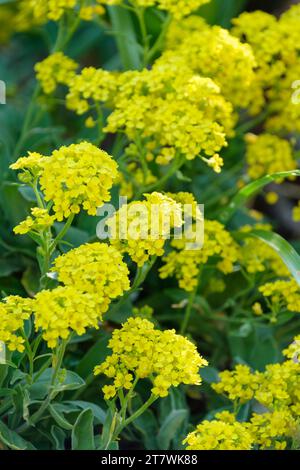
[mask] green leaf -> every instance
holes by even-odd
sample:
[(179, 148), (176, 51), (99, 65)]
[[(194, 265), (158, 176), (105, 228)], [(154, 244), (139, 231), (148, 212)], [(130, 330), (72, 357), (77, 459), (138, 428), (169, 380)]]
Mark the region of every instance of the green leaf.
[(92, 373), (95, 366), (102, 363), (110, 353), (108, 347), (108, 342), (111, 336), (104, 332), (99, 333), (100, 338), (87, 352), (82, 358), (77, 367), (76, 372), (82, 377), (86, 378)]
[(73, 429), (73, 426), (66, 420), (61, 412), (57, 410), (56, 406), (54, 403), (53, 405), (49, 405), (48, 409), (52, 417), (60, 427), (64, 429), (69, 430)]
[[(31, 399), (42, 400), (49, 392), (52, 376), (53, 369), (49, 368), (45, 370), (34, 384), (32, 384), (29, 390)], [(85, 381), (79, 376), (75, 372), (69, 371), (65, 371), (65, 375), (62, 381), (56, 385), (56, 391), (62, 392), (69, 390), (76, 390), (85, 385)]]
[(35, 450), (35, 447), (29, 442), (25, 440), (15, 432), (11, 430), (0, 420), (0, 442), (4, 443), (9, 449), (16, 450)]
[(95, 450), (94, 434), (93, 425), (93, 415), (92, 410), (88, 409), (83, 411), (78, 417), (73, 428), (72, 435), (72, 450)]
[(200, 375), (203, 381), (209, 384), (214, 383), (219, 381), (218, 372), (218, 370), (212, 367), (211, 367), (207, 366), (209, 367), (205, 367), (200, 371)]
[(232, 217), (237, 210), (247, 202), (247, 200), (255, 195), (264, 187), (272, 182), (293, 176), (300, 176), (300, 170), (294, 170), (292, 171), (280, 172), (267, 175), (261, 178), (250, 183), (241, 189), (233, 198), (228, 206), (223, 212), (219, 220), (223, 223), (227, 223)]
[(264, 242), (272, 248), (280, 257), (289, 270), (292, 275), (300, 286), (300, 257), (294, 248), (282, 237), (274, 232), (255, 229), (254, 230), (240, 234), (242, 238), (252, 237), (256, 238)]
[(54, 443), (56, 451), (57, 450), (63, 450), (65, 449), (65, 445), (64, 445), (66, 437), (65, 432), (57, 426), (53, 425), (51, 428), (51, 433)]
[(132, 19), (130, 13), (123, 8), (118, 6), (109, 6), (108, 9), (114, 32), (119, 52), (124, 68), (128, 70), (133, 69), (141, 69), (140, 52), (141, 47), (137, 40)]
[(166, 418), (161, 427), (158, 434), (157, 439), (161, 450), (165, 450), (169, 449), (172, 440), (175, 434), (180, 428), (184, 422), (188, 415), (188, 411), (185, 409), (179, 409), (177, 410), (173, 410), (170, 415)]

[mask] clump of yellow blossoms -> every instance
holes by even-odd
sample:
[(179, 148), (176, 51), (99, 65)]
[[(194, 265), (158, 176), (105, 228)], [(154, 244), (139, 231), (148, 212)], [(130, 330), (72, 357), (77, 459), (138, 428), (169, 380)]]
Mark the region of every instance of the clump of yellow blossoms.
[(16, 20), (21, 30), (27, 29), (30, 24), (35, 24), (39, 25), (44, 23), (49, 20), (58, 21), (63, 15), (66, 11), (70, 11), (77, 5), (77, 0), (21, 0), (20, 5), (18, 5), (18, 12)]
[(14, 163), (10, 165), (10, 168), (14, 170), (23, 170), (18, 176), (20, 181), (24, 183), (30, 183), (36, 179), (40, 175), (45, 157), (40, 154), (36, 152), (28, 152), (28, 155), (25, 157), (21, 157)]
[(112, 100), (114, 92), (116, 91), (116, 82), (117, 76), (115, 73), (100, 69), (96, 69), (93, 67), (86, 67), (69, 82), (69, 91), (66, 98), (67, 107), (81, 115), (88, 111), (94, 102), (98, 104), (108, 103)]
[(220, 420), (215, 420), (209, 421), (205, 420), (198, 425), (195, 431), (190, 433), (183, 442), (186, 446), (186, 450), (251, 450), (253, 443), (253, 439), (251, 433), (246, 428), (244, 424), (234, 420), (231, 422), (227, 422)]
[[(300, 360), (299, 335), (294, 341), (283, 353), (288, 359), (281, 363), (267, 365), (263, 372), (251, 371), (249, 367), (244, 365), (238, 365), (231, 371), (224, 371), (219, 374), (220, 382), (213, 384), (212, 388), (218, 393), (223, 393), (236, 404), (242, 404), (255, 399), (262, 407), (262, 413), (254, 412), (249, 421), (241, 423), (250, 434), (254, 445), (261, 449), (285, 449), (289, 441), (296, 439), (299, 428), (300, 406)], [(227, 423), (227, 416), (219, 416), (221, 420)]]
[(127, 205), (123, 205), (116, 214), (109, 219), (107, 224), (111, 232), (111, 244), (117, 248), (120, 252), (127, 253), (138, 266), (143, 266), (146, 261), (152, 256), (162, 256), (164, 252), (164, 247), (166, 239), (170, 238), (172, 229), (183, 226), (181, 205), (176, 202), (172, 198), (157, 192), (145, 195), (145, 201), (134, 201)]
[(246, 137), (247, 149), (246, 154), (246, 158), (248, 166), (248, 174), (252, 179), (256, 179), (268, 174), (293, 170), (297, 168), (297, 163), (293, 155), (293, 150), (291, 144), (287, 141), (275, 135), (265, 133), (258, 136), (249, 133)]
[[(201, 6), (210, 1), (211, 0), (148, 0), (133, 0), (128, 2), (133, 5), (131, 6), (143, 8), (152, 7), (156, 6), (158, 8), (169, 12), (176, 18), (180, 18), (187, 15), (196, 10)], [(97, 0), (100, 4), (115, 5), (119, 5), (125, 2), (122, 0)]]
[(73, 144), (68, 147), (64, 146), (52, 153), (51, 157), (47, 158), (43, 161), (43, 169), (40, 178), (40, 184), (46, 201), (54, 201), (53, 209), (56, 215), (57, 220), (61, 220), (71, 214), (75, 214), (79, 213), (81, 205), (90, 215), (96, 215), (97, 208), (110, 199), (110, 190), (117, 175), (117, 163), (104, 151), (87, 142), (82, 142), (79, 144)]
[(32, 215), (28, 217), (13, 229), (16, 234), (25, 234), (31, 232), (39, 234), (39, 233), (44, 231), (52, 226), (55, 220), (55, 216), (51, 216), (46, 209), (35, 207), (30, 209)]
[(176, 387), (181, 384), (200, 384), (199, 368), (208, 364), (198, 353), (195, 345), (182, 336), (176, 334), (174, 330), (159, 331), (155, 329), (153, 323), (145, 319), (137, 318), (130, 318), (120, 330), (114, 330), (109, 346), (113, 352), (102, 364), (96, 367), (94, 372), (96, 375), (102, 373), (113, 380), (113, 385), (105, 386), (103, 390), (106, 399), (113, 398), (120, 388), (131, 389), (135, 379), (149, 378), (153, 385), (151, 390), (153, 395), (159, 397), (166, 397), (171, 386)]
[(42, 291), (37, 294), (33, 302), (32, 308), (35, 316), (35, 326), (36, 330), (41, 328), (43, 332), (43, 338), (47, 343), (50, 348), (54, 348), (58, 343), (60, 339), (67, 340), (70, 336), (71, 332), (74, 331), (79, 335), (84, 334), (87, 328), (98, 328), (102, 317), (103, 309), (98, 295), (78, 292), (78, 289), (72, 286), (64, 287), (60, 286), (51, 291), (47, 290)]
[(117, 164), (113, 158), (104, 151), (100, 149), (88, 142), (82, 142), (78, 144), (73, 144), (67, 147), (63, 146), (59, 149), (54, 151), (50, 157), (46, 157), (36, 153), (29, 153), (29, 157), (22, 157), (9, 168), (17, 170), (23, 170), (23, 174), (19, 177), (23, 182), (31, 183), (35, 182), (39, 178), (40, 187), (44, 194), (45, 201), (53, 201), (53, 210), (58, 221), (73, 214), (79, 213), (81, 207), (91, 215), (96, 215), (98, 207), (110, 199), (110, 191), (114, 182), (118, 175)]
[(218, 171), (222, 165), (222, 161), (218, 154), (223, 147), (227, 145), (226, 136), (232, 135), (235, 121), (231, 104), (224, 99), (218, 86), (210, 79), (197, 75), (186, 65), (179, 62), (169, 63), (159, 60), (150, 70), (128, 71), (121, 74), (95, 69), (91, 67), (85, 69), (71, 81), (67, 98), (67, 106), (80, 114), (87, 112), (93, 103), (113, 108), (103, 132), (125, 132), (131, 143), (135, 144), (139, 153), (145, 152), (145, 157), (148, 161), (155, 159), (158, 164), (166, 164), (181, 157), (191, 160), (198, 156)]
[(55, 259), (54, 265), (52, 270), (57, 272), (58, 280), (66, 286), (72, 286), (80, 292), (97, 294), (102, 311), (106, 311), (111, 300), (123, 294), (123, 292), (129, 289), (129, 272), (127, 266), (123, 261), (122, 256), (115, 248), (104, 243), (95, 242), (97, 243), (86, 244), (71, 250)]
[(265, 298), (270, 298), (272, 306), (278, 311), (282, 310), (287, 309), (292, 312), (300, 312), (300, 291), (299, 286), (295, 280), (291, 279), (292, 280), (279, 280), (274, 282), (270, 282), (263, 285), (259, 288), (259, 290)]
[(274, 410), (276, 411), (259, 414), (254, 413), (249, 423), (246, 423), (247, 430), (254, 436), (256, 445), (258, 445), (260, 449), (270, 449), (281, 450), (286, 449), (287, 441), (290, 437), (295, 435), (297, 431), (297, 423), (292, 419), (288, 410)]
[(18, 296), (9, 296), (0, 302), (0, 341), (5, 343), (8, 347), (9, 350), (23, 352), (24, 350), (24, 338), (19, 334), (19, 330), (23, 328), (24, 322), (25, 320), (29, 319), (32, 312), (32, 299), (25, 299)]
[(53, 93), (56, 89), (58, 84), (69, 85), (72, 81), (75, 76), (75, 72), (78, 66), (76, 62), (70, 58), (66, 56), (61, 52), (56, 52), (51, 55), (42, 61), (36, 64), (35, 68), (37, 79), (41, 84), (44, 93), (49, 94)]
[(254, 52), (257, 64), (255, 81), (249, 92), (251, 99), (251, 106), (250, 111), (254, 114), (260, 112), (265, 105), (269, 115), (265, 126), (274, 131), (293, 132), (300, 129), (299, 125), (300, 109), (292, 100), (292, 84), (299, 79), (300, 65), (299, 61), (300, 41), (300, 34), (298, 25), (300, 6), (295, 5), (277, 20), (274, 16), (260, 11), (249, 13), (244, 13), (232, 21), (234, 25), (233, 31), (241, 40), (250, 44)]
[(247, 106), (249, 102), (248, 93), (254, 80), (255, 76), (254, 70), (256, 63), (251, 47), (247, 44), (243, 44), (235, 37), (230, 34), (227, 30), (217, 26), (212, 27), (205, 23), (201, 17), (195, 16), (190, 16), (180, 21), (171, 23), (168, 33), (167, 40), (167, 50), (162, 55), (158, 62), (172, 63), (174, 61), (180, 61), (185, 64), (195, 73), (205, 77), (209, 77), (214, 80), (216, 84), (220, 86), (223, 95), (235, 106), (240, 108)]
[(125, 132), (131, 142), (137, 143), (140, 148), (151, 148), (147, 153), (147, 159), (154, 159), (160, 164), (167, 164), (171, 161), (183, 157), (189, 160), (199, 157), (205, 161), (209, 158), (216, 157), (222, 148), (227, 145), (226, 134), (231, 135), (234, 122), (231, 104), (224, 99), (218, 86), (210, 79), (193, 74), (189, 69), (183, 70), (181, 64), (166, 64), (158, 62), (151, 70), (125, 72), (119, 76), (117, 91), (114, 96), (113, 111), (109, 116), (104, 132)]
[(236, 368), (232, 371), (225, 370), (219, 374), (220, 381), (218, 383), (212, 384), (212, 388), (218, 393), (227, 395), (230, 400), (234, 401), (236, 400), (241, 403), (245, 403), (253, 398), (255, 391), (258, 387), (258, 376), (253, 375), (249, 367), (245, 365), (240, 364), (235, 367)]
[(178, 279), (180, 287), (187, 291), (192, 291), (197, 284), (201, 266), (205, 264), (209, 258), (214, 256), (218, 259), (217, 264), (217, 268), (225, 274), (232, 272), (234, 263), (238, 260), (238, 247), (229, 233), (219, 221), (212, 221), (206, 220), (204, 227), (204, 243), (202, 248), (191, 250), (187, 249), (187, 240), (183, 239), (179, 240), (172, 240), (171, 245), (174, 249), (163, 258), (164, 264), (160, 270), (160, 277), (164, 279), (168, 277), (174, 276)]

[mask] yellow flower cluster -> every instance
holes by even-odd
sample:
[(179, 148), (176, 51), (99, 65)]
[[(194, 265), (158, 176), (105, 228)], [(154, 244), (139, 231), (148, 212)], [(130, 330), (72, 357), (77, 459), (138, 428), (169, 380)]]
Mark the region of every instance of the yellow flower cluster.
[(18, 296), (9, 296), (0, 302), (0, 341), (5, 343), (8, 347), (9, 350), (23, 352), (24, 350), (24, 340), (22, 336), (18, 334), (20, 329), (23, 328), (24, 322), (26, 320), (30, 317), (32, 311), (31, 308), (31, 299), (25, 299)]
[(26, 30), (31, 24), (35, 24), (39, 25), (45, 23), (49, 20), (58, 21), (68, 9), (70, 11), (77, 5), (77, 0), (22, 0), (18, 6), (18, 11), (16, 20), (20, 30)]
[(219, 374), (220, 381), (218, 383), (212, 384), (212, 388), (219, 394), (225, 394), (230, 400), (239, 402), (244, 403), (252, 399), (258, 386), (259, 377), (252, 373), (249, 367), (246, 365), (238, 364), (233, 371), (225, 370)]
[(68, 85), (71, 83), (76, 74), (75, 72), (78, 66), (76, 62), (70, 58), (66, 56), (61, 52), (57, 52), (52, 54), (42, 61), (36, 64), (35, 68), (37, 79), (40, 83), (44, 93), (49, 94), (53, 93), (56, 89), (59, 84)]
[(145, 194), (145, 200), (141, 201), (134, 201), (127, 205), (123, 205), (115, 215), (108, 219), (107, 224), (111, 233), (110, 243), (117, 248), (120, 252), (127, 253), (138, 266), (143, 266), (146, 261), (152, 256), (162, 256), (164, 252), (164, 247), (166, 239), (170, 238), (172, 229), (183, 226), (181, 205), (175, 202), (172, 198), (157, 192), (149, 194)]
[(117, 74), (101, 69), (96, 69), (93, 67), (86, 67), (69, 82), (69, 91), (66, 98), (66, 104), (69, 110), (70, 109), (81, 115), (88, 111), (90, 107), (94, 103), (100, 104), (110, 102), (116, 90), (116, 86)]
[(276, 411), (260, 414), (254, 413), (249, 423), (246, 423), (246, 427), (255, 439), (255, 444), (259, 446), (260, 449), (270, 449), (281, 450), (285, 449), (289, 438), (296, 435), (297, 429), (297, 425), (288, 410), (274, 410)]
[(50, 157), (46, 157), (36, 153), (29, 153), (29, 157), (22, 157), (9, 168), (16, 170), (23, 170), (23, 174), (19, 178), (24, 182), (31, 183), (38, 177), (46, 201), (53, 201), (53, 209), (56, 218), (59, 222), (65, 217), (79, 213), (81, 207), (91, 215), (96, 215), (97, 208), (110, 199), (110, 190), (114, 181), (118, 177), (117, 164), (107, 153), (88, 142), (82, 142), (78, 144), (73, 144), (68, 147), (64, 146), (59, 149), (54, 151)]
[(190, 433), (183, 442), (186, 446), (186, 450), (251, 450), (253, 443), (252, 434), (245, 428), (244, 424), (234, 420), (233, 422), (227, 422), (220, 420), (214, 420), (210, 421), (204, 420), (197, 426), (196, 430)]
[(95, 242), (97, 243), (86, 244), (71, 250), (55, 259), (52, 271), (57, 272), (58, 280), (66, 286), (71, 286), (84, 293), (97, 294), (102, 311), (106, 311), (111, 300), (123, 294), (123, 292), (129, 289), (129, 272), (127, 266), (123, 261), (122, 256), (115, 248), (104, 243)]
[(114, 330), (109, 346), (113, 352), (103, 363), (95, 368), (95, 375), (102, 373), (113, 380), (113, 384), (103, 388), (106, 399), (114, 397), (120, 388), (130, 389), (134, 379), (149, 378), (153, 384), (152, 391), (153, 396), (166, 397), (171, 386), (177, 386), (181, 384), (200, 384), (199, 368), (208, 364), (198, 353), (195, 345), (182, 336), (176, 334), (174, 330), (159, 331), (155, 329), (153, 323), (145, 319), (139, 318), (130, 318), (120, 330)]
[(28, 152), (28, 155), (25, 157), (21, 157), (14, 163), (10, 165), (10, 168), (14, 170), (22, 170), (18, 177), (24, 183), (31, 183), (40, 175), (45, 157), (40, 154), (36, 152)]
[(231, 135), (234, 122), (231, 104), (225, 101), (218, 86), (210, 79), (201, 77), (192, 73), (191, 69), (182, 70), (182, 65), (177, 63), (171, 64), (158, 61), (151, 70), (125, 72), (119, 76), (117, 90), (114, 97), (113, 110), (109, 117), (104, 131), (113, 133), (123, 131), (133, 143), (141, 141), (140, 146), (148, 149), (147, 159), (156, 159), (157, 163), (167, 164), (173, 159), (181, 155), (190, 160), (198, 157), (214, 157), (226, 144), (226, 134)]
[(248, 166), (248, 174), (252, 179), (256, 179), (268, 174), (269, 174), (297, 169), (297, 164), (293, 154), (293, 150), (291, 144), (287, 141), (275, 135), (265, 133), (258, 136), (249, 133), (246, 137), (247, 148), (246, 153), (246, 158)]
[(262, 285), (259, 289), (263, 296), (270, 299), (273, 307), (277, 310), (289, 309), (292, 312), (300, 312), (300, 291), (299, 286), (295, 280), (291, 279), (292, 280), (278, 280), (274, 282), (270, 282)]
[(171, 246), (175, 249), (163, 258), (164, 264), (160, 270), (160, 276), (163, 280), (168, 277), (174, 276), (178, 279), (180, 287), (187, 291), (192, 291), (198, 283), (198, 277), (202, 266), (206, 263), (209, 258), (214, 256), (218, 258), (217, 264), (217, 268), (225, 274), (232, 272), (234, 263), (238, 260), (238, 247), (229, 233), (219, 221), (212, 221), (206, 220), (204, 227), (204, 243), (202, 248), (192, 250), (186, 249), (187, 239), (176, 240), (172, 240)]
[(110, 190), (117, 175), (117, 163), (104, 151), (87, 142), (82, 142), (79, 144), (73, 144), (68, 147), (64, 146), (59, 149), (54, 151), (51, 156), (43, 161), (43, 169), (40, 178), (40, 182), (41, 188), (44, 193), (46, 201), (54, 201), (53, 209), (56, 215), (57, 220), (61, 220), (71, 214), (75, 214), (79, 213), (81, 207), (91, 215), (96, 215), (97, 208), (110, 199)]
[(72, 286), (64, 287), (60, 286), (53, 290), (43, 290), (37, 294), (32, 305), (33, 312), (35, 316), (35, 327), (37, 331), (40, 327), (43, 332), (43, 338), (47, 343), (50, 348), (54, 348), (60, 339), (68, 339), (73, 330), (79, 335), (85, 334), (86, 328), (92, 327), (97, 329), (102, 318), (103, 309), (97, 294), (83, 293), (79, 292), (77, 288)]
[(299, 79), (300, 65), (299, 59), (300, 43), (300, 33), (298, 25), (300, 10), (300, 5), (295, 5), (278, 20), (273, 16), (261, 11), (250, 13), (244, 13), (239, 17), (233, 20), (234, 27), (232, 32), (242, 40), (251, 45), (255, 55), (257, 65), (255, 82), (249, 91), (252, 104), (250, 110), (253, 114), (260, 112), (263, 106), (267, 105), (269, 114), (266, 124), (267, 128), (277, 131), (294, 131), (300, 129), (299, 121), (300, 113), (300, 108), (292, 102), (292, 83)]
[[(175, 18), (181, 18), (184, 16), (188, 15), (195, 10), (196, 10), (201, 6), (210, 1), (211, 0), (148, 0), (130, 0), (129, 3), (134, 7), (146, 8), (155, 6), (160, 9), (170, 12)], [(122, 0), (96, 0), (101, 4), (114, 5), (119, 5), (125, 2)]]
[(47, 210), (41, 208), (35, 207), (30, 209), (32, 215), (28, 217), (13, 229), (16, 234), (25, 234), (29, 232), (37, 233), (38, 234), (44, 231), (48, 228), (52, 226), (55, 220), (55, 216), (50, 216)]
[(170, 26), (167, 38), (167, 50), (163, 54), (159, 61), (170, 63), (176, 60), (180, 60), (184, 63), (195, 73), (205, 77), (209, 77), (214, 80), (216, 84), (220, 86), (223, 95), (235, 106), (239, 108), (246, 107), (249, 103), (248, 93), (255, 78), (254, 70), (256, 63), (251, 47), (247, 44), (243, 44), (226, 30), (218, 26), (212, 27), (205, 23), (202, 18), (195, 16), (191, 16), (177, 22), (173, 21)]
[[(254, 412), (248, 422), (241, 423), (250, 434), (254, 445), (261, 449), (284, 449), (289, 441), (295, 439), (299, 430), (300, 406), (300, 359), (299, 335), (294, 341), (283, 353), (288, 359), (281, 363), (267, 365), (263, 372), (252, 371), (246, 365), (238, 365), (231, 371), (224, 371), (219, 374), (220, 382), (213, 384), (212, 388), (218, 393), (222, 393), (237, 404), (246, 403), (254, 398), (262, 407), (262, 413)], [(220, 416), (221, 421), (228, 422), (225, 416)]]

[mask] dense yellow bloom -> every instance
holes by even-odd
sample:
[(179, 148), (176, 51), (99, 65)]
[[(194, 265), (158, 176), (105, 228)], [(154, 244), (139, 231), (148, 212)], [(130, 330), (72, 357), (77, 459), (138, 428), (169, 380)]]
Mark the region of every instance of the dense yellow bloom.
[(187, 384), (200, 384), (199, 368), (208, 364), (198, 353), (195, 345), (182, 336), (176, 334), (174, 330), (159, 331), (155, 329), (153, 323), (145, 319), (139, 318), (130, 318), (119, 330), (114, 330), (109, 346), (113, 353), (100, 365), (96, 367), (94, 372), (96, 375), (102, 373), (113, 380), (113, 385), (103, 389), (106, 399), (113, 397), (119, 388), (131, 389), (133, 378), (149, 378), (153, 384), (151, 392), (156, 396), (164, 397), (168, 395), (168, 391), (171, 386), (176, 387), (182, 383)]
[(95, 102), (98, 104), (105, 103), (111, 101), (113, 94), (116, 89), (116, 82), (117, 74), (101, 69), (96, 69), (93, 67), (87, 67), (82, 70), (80, 74), (75, 76), (70, 82), (69, 87), (69, 91), (66, 98), (67, 107), (70, 109), (75, 111), (79, 114), (83, 114), (88, 111), (89, 107)]
[(80, 292), (85, 292), (98, 295), (98, 300), (101, 305), (102, 312), (106, 311), (111, 300), (123, 294), (123, 292), (129, 289), (129, 272), (127, 266), (123, 261), (122, 256), (115, 248), (104, 243), (95, 243), (82, 245), (56, 258), (52, 270), (57, 272), (58, 280), (67, 286), (72, 286)]
[(260, 374), (259, 386), (255, 392), (255, 398), (263, 405), (269, 409), (276, 409), (288, 407), (299, 403), (300, 397), (300, 388), (299, 390), (300, 382), (300, 363), (295, 362), (292, 360), (287, 360), (280, 364), (271, 364), (267, 365), (264, 373)]
[(37, 79), (40, 83), (43, 90), (46, 94), (50, 94), (54, 92), (59, 84), (69, 85), (75, 76), (75, 72), (78, 66), (76, 62), (70, 58), (66, 56), (61, 52), (57, 52), (52, 54), (42, 61), (36, 64), (35, 68)]
[(34, 181), (39, 175), (41, 171), (43, 165), (44, 157), (40, 154), (36, 152), (28, 152), (28, 156), (24, 157), (20, 157), (16, 162), (10, 165), (10, 168), (14, 170), (23, 170), (18, 176), (20, 180), (25, 183), (30, 183)]
[(297, 169), (297, 164), (293, 154), (293, 150), (291, 144), (286, 140), (271, 134), (263, 134), (256, 136), (252, 134), (247, 134), (246, 139), (247, 145), (246, 158), (248, 166), (248, 174), (252, 179), (256, 179), (267, 174), (292, 170)]
[(212, 384), (212, 387), (217, 393), (224, 394), (232, 401), (237, 401), (240, 403), (244, 403), (252, 399), (258, 386), (259, 380), (259, 374), (253, 374), (248, 366), (239, 364), (231, 371), (225, 370), (219, 374), (220, 382)]
[[(134, 6), (146, 8), (155, 6), (161, 10), (165, 10), (169, 12), (176, 18), (180, 18), (184, 16), (188, 15), (193, 11), (197, 9), (204, 4), (209, 2), (211, 0), (147, 0), (133, 0), (128, 2)], [(101, 4), (114, 5), (118, 5), (123, 3), (123, 0), (96, 0)]]
[(86, 293), (85, 294), (78, 292), (77, 288), (68, 286), (69, 287), (58, 287), (52, 291), (48, 290), (41, 291), (37, 294), (33, 303), (33, 310), (35, 317), (35, 324), (36, 330), (41, 329), (43, 332), (43, 338), (47, 343), (50, 348), (54, 348), (60, 339), (68, 339), (73, 330), (79, 335), (84, 334), (87, 328), (99, 328), (99, 323), (102, 319), (102, 311), (101, 299), (99, 300), (99, 295)]
[(195, 431), (191, 432), (183, 442), (186, 446), (186, 450), (250, 450), (253, 444), (253, 439), (251, 434), (247, 429), (244, 423), (239, 423), (238, 421), (228, 422), (220, 420), (209, 421), (205, 420), (198, 425)]
[(172, 198), (157, 192), (149, 194), (145, 194), (145, 200), (141, 201), (134, 201), (127, 205), (123, 205), (116, 214), (109, 219), (107, 224), (111, 232), (111, 244), (116, 247), (119, 251), (128, 253), (132, 259), (138, 266), (142, 266), (151, 256), (162, 256), (164, 252), (164, 247), (166, 239), (170, 238), (171, 230), (175, 228), (183, 225), (181, 205), (175, 202)]
[(240, 17), (233, 20), (234, 25), (233, 33), (241, 39), (251, 45), (255, 55), (257, 65), (255, 82), (249, 91), (249, 95), (251, 99), (251, 106), (250, 111), (254, 114), (260, 112), (265, 105), (269, 116), (265, 126), (272, 131), (282, 131), (293, 132), (300, 129), (300, 107), (292, 102), (292, 83), (299, 79), (300, 66), (299, 59), (300, 44), (299, 15), (300, 9), (299, 5), (295, 5), (278, 20), (273, 16), (263, 12), (243, 13)]
[(19, 24), (19, 29), (24, 30), (32, 24), (41, 24), (45, 23), (49, 20), (58, 21), (66, 11), (70, 11), (76, 6), (77, 0), (22, 0), (18, 6), (19, 10), (17, 17), (17, 24)]
[(256, 63), (251, 47), (247, 44), (243, 44), (226, 30), (218, 26), (210, 26), (205, 23), (201, 17), (191, 16), (180, 21), (172, 23), (168, 32), (167, 43), (167, 51), (163, 53), (162, 58), (158, 61), (171, 62), (177, 59), (185, 62), (188, 67), (195, 73), (203, 76), (212, 78), (220, 87), (223, 95), (235, 106), (240, 108), (248, 106), (249, 100), (249, 91), (254, 80), (255, 76), (254, 70)]
[(238, 247), (229, 233), (219, 221), (212, 221), (206, 220), (204, 227), (204, 243), (202, 248), (192, 250), (186, 249), (187, 240), (183, 239), (179, 240), (172, 240), (171, 246), (175, 249), (163, 258), (164, 264), (160, 270), (160, 277), (164, 279), (168, 277), (175, 276), (179, 282), (179, 286), (187, 291), (192, 291), (197, 284), (201, 266), (205, 264), (210, 257), (214, 256), (218, 257), (217, 268), (221, 271), (226, 274), (233, 271), (233, 264), (238, 260)]
[(28, 216), (28, 217), (13, 229), (16, 234), (25, 234), (29, 232), (33, 232), (38, 233), (42, 232), (48, 228), (52, 226), (55, 220), (55, 216), (51, 216), (46, 209), (39, 208), (35, 207), (31, 208), (31, 212), (32, 216)]
[(295, 434), (296, 428), (296, 423), (287, 409), (285, 410), (274, 410), (276, 411), (260, 414), (254, 413), (249, 423), (247, 423), (247, 428), (252, 435), (256, 444), (260, 446), (260, 449), (272, 449), (281, 450), (286, 449), (287, 439)]
[(187, 159), (193, 159), (198, 156), (208, 158), (217, 155), (226, 144), (226, 134), (231, 135), (235, 120), (232, 111), (232, 106), (221, 96), (219, 87), (211, 80), (194, 74), (188, 69), (183, 71), (181, 64), (158, 63), (150, 70), (124, 72), (119, 76), (117, 90), (114, 95), (113, 108), (104, 131), (114, 133), (124, 131), (131, 142), (139, 143), (140, 153), (145, 148), (148, 159), (156, 159), (157, 163), (168, 164), (171, 160), (183, 156)]
[(292, 280), (280, 280), (273, 282), (267, 283), (260, 287), (259, 290), (265, 298), (270, 298), (272, 304), (276, 310), (282, 310), (287, 309), (293, 312), (300, 312), (300, 293), (299, 286), (295, 280), (291, 279)]
[(81, 207), (91, 215), (96, 215), (97, 208), (110, 199), (110, 190), (117, 175), (117, 163), (104, 151), (87, 142), (82, 142), (79, 144), (73, 144), (68, 147), (64, 146), (59, 149), (54, 151), (51, 156), (43, 161), (43, 169), (40, 178), (40, 182), (41, 188), (44, 193), (46, 201), (54, 201), (53, 209), (56, 215), (58, 221), (71, 214), (75, 214), (79, 213)]
[(19, 331), (23, 326), (25, 321), (30, 317), (32, 310), (32, 299), (25, 299), (18, 296), (9, 296), (0, 302), (0, 341), (5, 343), (8, 347), (9, 350), (23, 352), (24, 350), (24, 340)]

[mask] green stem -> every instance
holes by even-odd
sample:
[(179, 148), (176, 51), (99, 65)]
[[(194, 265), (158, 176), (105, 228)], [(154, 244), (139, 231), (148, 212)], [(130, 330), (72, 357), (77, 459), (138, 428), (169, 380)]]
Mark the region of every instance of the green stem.
[(135, 412), (128, 418), (120, 424), (120, 425), (116, 430), (115, 434), (113, 436), (112, 440), (115, 441), (123, 429), (131, 423), (141, 415), (156, 401), (158, 397), (154, 395), (151, 395), (147, 401)]
[(63, 238), (66, 234), (71, 226), (75, 216), (74, 214), (71, 214), (68, 218), (63, 228), (59, 233), (50, 246), (50, 253), (52, 254), (55, 249), (57, 246), (60, 240), (64, 239)]
[(190, 294), (186, 308), (184, 317), (181, 325), (180, 332), (181, 335), (184, 335), (187, 329), (191, 315), (194, 303), (198, 288), (198, 281), (194, 289)]
[(55, 364), (50, 385), (50, 390), (47, 397), (40, 407), (32, 416), (29, 422), (25, 423), (18, 428), (16, 432), (21, 433), (25, 432), (29, 428), (35, 425), (36, 423), (42, 416), (48, 407), (52, 400), (56, 395), (56, 391), (55, 387), (57, 378), (61, 367), (65, 352), (68, 340), (63, 340), (58, 348), (57, 353), (57, 357), (53, 356), (53, 362)]

